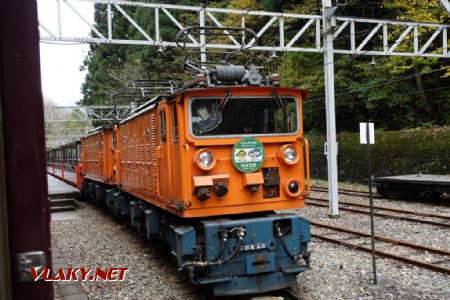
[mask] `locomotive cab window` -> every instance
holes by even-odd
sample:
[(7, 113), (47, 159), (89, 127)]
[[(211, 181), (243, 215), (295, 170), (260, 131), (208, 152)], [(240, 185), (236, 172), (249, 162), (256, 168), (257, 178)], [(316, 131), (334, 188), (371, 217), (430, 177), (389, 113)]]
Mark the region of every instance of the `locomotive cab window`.
[(160, 116), (160, 139), (162, 144), (165, 144), (167, 139), (166, 121), (165, 112), (163, 109), (159, 114)]
[(172, 141), (173, 143), (177, 143), (178, 141), (178, 126), (177, 109), (176, 105), (173, 105), (172, 108), (172, 121), (173, 119), (172, 128)]
[(117, 140), (116, 131), (114, 127), (112, 130), (112, 145), (114, 149), (117, 149)]
[(80, 162), (81, 160), (82, 146), (83, 145), (79, 144), (77, 146), (77, 161)]
[(246, 135), (279, 135), (294, 134), (298, 132), (299, 128), (299, 116), (297, 99), (290, 97), (279, 97), (275, 95), (272, 97), (233, 97), (213, 98), (196, 98), (191, 101), (190, 110), (190, 124), (193, 135), (201, 137), (211, 136)]

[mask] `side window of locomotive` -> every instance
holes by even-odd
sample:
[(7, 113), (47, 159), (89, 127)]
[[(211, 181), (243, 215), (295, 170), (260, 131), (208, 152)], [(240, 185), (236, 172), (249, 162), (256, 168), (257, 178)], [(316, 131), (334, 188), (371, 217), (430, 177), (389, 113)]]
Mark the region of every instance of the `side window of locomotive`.
[(166, 121), (165, 111), (163, 110), (161, 111), (160, 112), (160, 137), (161, 143), (165, 144), (167, 139)]
[(78, 145), (77, 146), (77, 160), (78, 162), (81, 161), (82, 145), (80, 144)]
[(115, 150), (117, 147), (117, 140), (116, 131), (114, 127), (112, 130), (112, 145)]
[(197, 136), (238, 135), (272, 135), (293, 134), (299, 131), (299, 115), (297, 101), (294, 97), (232, 97), (226, 100), (219, 98), (201, 98), (192, 100), (190, 110), (190, 118), (192, 133)]
[(177, 114), (176, 105), (173, 105), (172, 108), (172, 117), (173, 123), (172, 138), (172, 142), (176, 143), (176, 141), (177, 143), (179, 138), (178, 135), (178, 121)]

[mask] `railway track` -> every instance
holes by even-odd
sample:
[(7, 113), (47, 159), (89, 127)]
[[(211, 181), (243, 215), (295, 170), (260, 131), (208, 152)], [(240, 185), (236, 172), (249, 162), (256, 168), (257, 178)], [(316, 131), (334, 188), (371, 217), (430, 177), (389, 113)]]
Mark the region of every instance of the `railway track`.
[(219, 300), (299, 300), (304, 298), (299, 295), (291, 288), (290, 288), (258, 294), (253, 294), (233, 296), (214, 296), (210, 299)]
[(293, 289), (289, 288), (285, 289), (259, 294), (252, 294), (236, 296), (229, 296), (223, 297), (217, 296), (210, 299), (219, 300), (298, 300), (302, 299), (300, 295), (297, 295), (297, 294)]
[[(418, 201), (422, 203), (424, 198), (428, 204), (440, 205), (449, 206), (449, 200), (448, 196), (441, 196), (441, 198), (437, 198), (422, 197), (418, 195), (409, 199), (398, 199), (401, 200), (416, 202)], [(369, 191), (360, 191), (349, 189), (342, 189), (342, 188), (338, 190), (339, 194), (346, 195), (364, 197), (369, 197)], [(314, 186), (316, 187), (311, 187), (311, 191), (321, 192), (328, 193), (328, 188)], [(386, 199), (386, 196), (379, 195), (374, 191), (371, 196), (375, 199)]]
[[(338, 190), (339, 194), (341, 194), (355, 196), (360, 196), (367, 197), (369, 196), (369, 192), (365, 191), (359, 191), (348, 189), (340, 189)], [(328, 188), (320, 187), (311, 187), (311, 191), (314, 191), (328, 193)], [(379, 196), (374, 194), (373, 197), (376, 198), (383, 198)]]
[[(378, 256), (399, 261), (434, 271), (446, 274), (450, 274), (450, 251), (445, 249), (441, 249), (412, 243), (383, 236), (375, 235), (376, 240), (387, 244), (405, 248), (414, 251), (414, 255), (433, 255), (434, 260), (432, 262), (402, 255), (390, 251), (379, 249), (375, 251)], [(327, 230), (332, 232), (320, 234), (314, 233), (312, 236), (320, 239), (326, 241), (362, 251), (370, 253), (372, 251), (370, 245), (370, 234), (343, 227), (338, 227), (317, 222), (310, 222), (313, 226)], [(345, 236), (343, 237), (330, 237), (333, 233), (333, 231)], [(349, 240), (358, 240), (361, 242), (349, 242)], [(439, 260), (435, 258), (439, 256)]]
[[(379, 206), (374, 206), (374, 214), (375, 216), (420, 223), (449, 228), (450, 226), (450, 216), (439, 214), (428, 213), (412, 211), (408, 210), (397, 209)], [(340, 210), (369, 215), (370, 213), (370, 206), (363, 204), (350, 202), (340, 201)], [(329, 207), (328, 201), (330, 200), (321, 198), (309, 197), (305, 202), (305, 204), (322, 207)], [(419, 217), (433, 218), (438, 220), (433, 220), (416, 218), (409, 216), (404, 215), (411, 215)], [(392, 212), (397, 214), (390, 214), (384, 212)]]

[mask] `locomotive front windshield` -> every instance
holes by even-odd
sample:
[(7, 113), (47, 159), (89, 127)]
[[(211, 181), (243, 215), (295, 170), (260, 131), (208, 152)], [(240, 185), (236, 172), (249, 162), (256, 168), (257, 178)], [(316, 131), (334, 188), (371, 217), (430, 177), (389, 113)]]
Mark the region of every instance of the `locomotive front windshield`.
[(299, 121), (297, 100), (292, 97), (279, 97), (277, 94), (272, 97), (231, 97), (230, 94), (226, 94), (221, 98), (199, 98), (192, 100), (190, 110), (190, 117), (192, 133), (196, 136), (202, 137), (209, 136), (252, 135), (272, 135), (293, 134), (299, 131)]

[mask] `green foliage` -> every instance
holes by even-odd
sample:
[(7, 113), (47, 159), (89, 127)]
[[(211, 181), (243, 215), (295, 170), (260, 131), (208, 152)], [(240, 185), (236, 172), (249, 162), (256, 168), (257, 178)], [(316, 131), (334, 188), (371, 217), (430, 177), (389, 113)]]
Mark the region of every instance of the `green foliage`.
[[(375, 145), (372, 145), (372, 163), (375, 176), (384, 176), (419, 173), (442, 174), (449, 174), (450, 160), (450, 126), (437, 128), (415, 129), (400, 131), (377, 131), (375, 137)], [(367, 176), (367, 162), (366, 145), (359, 144), (359, 134), (353, 133), (340, 133), (338, 137), (339, 149), (338, 160), (340, 181), (357, 181), (362, 182)], [(312, 177), (318, 179), (327, 179), (327, 169), (326, 158), (323, 154), (323, 146), (326, 136), (308, 135), (310, 145)]]
[[(130, 80), (153, 79), (174, 79), (182, 82), (190, 78), (181, 69), (183, 57), (178, 49), (166, 49), (162, 54), (156, 47), (142, 46), (92, 44), (89, 53), (84, 62), (82, 68), (88, 69), (88, 74), (82, 87), (83, 99), (80, 103), (85, 105), (100, 104), (111, 104), (110, 95), (117, 93), (125, 93), (130, 91), (125, 86)], [(124, 7), (125, 12), (133, 17), (143, 29), (154, 35), (154, 10), (142, 7)], [(131, 39), (144, 38), (140, 32), (129, 22), (124, 17), (114, 17), (113, 22), (113, 34), (114, 38)], [(100, 32), (107, 33), (106, 5), (96, 4), (94, 18)], [(165, 14), (160, 14), (160, 34), (163, 39), (175, 36), (178, 31), (172, 26), (167, 26), (172, 22)], [(198, 3), (192, 0), (176, 1), (163, 1), (146, 0), (142, 2), (163, 2), (184, 5), (190, 5)], [(181, 18), (185, 24), (189, 24), (191, 16), (187, 15)], [(119, 16), (120, 12), (113, 8), (114, 14)]]
[[(356, 131), (359, 121), (368, 120), (375, 122), (378, 128), (393, 130), (423, 126), (427, 124), (446, 125), (450, 124), (450, 80), (444, 76), (449, 75), (446, 61), (436, 59), (392, 57), (384, 58), (380, 57), (374, 58), (376, 65), (370, 64), (372, 57), (335, 55), (336, 118), (338, 131)], [(312, 98), (304, 103), (304, 111), (305, 131), (316, 130), (325, 131), (325, 111), (323, 61), (321, 54), (299, 53), (285, 53), (279, 70), (285, 86), (309, 88)], [(402, 19), (426, 22), (448, 22), (449, 18), (447, 13), (440, 4), (439, 0), (427, 1), (383, 0), (369, 2), (354, 0), (347, 2), (347, 6), (339, 9), (338, 14), (349, 16), (374, 17), (384, 19)], [(401, 33), (398, 30), (391, 32), (390, 40), (396, 40)], [(420, 46), (425, 43), (424, 39), (429, 38), (430, 33), (421, 33)], [(347, 41), (343, 39), (335, 41), (335, 48)], [(299, 4), (293, 11), (298, 12), (305, 4)], [(405, 49), (407, 42), (398, 47)], [(362, 39), (365, 35), (357, 36), (357, 40)], [(308, 6), (308, 9), (314, 11), (314, 6)], [(376, 45), (368, 45), (368, 50)], [(360, 33), (365, 29), (359, 28)]]
[[(435, 59), (391, 57), (375, 57), (376, 65), (371, 64), (372, 57), (335, 55), (336, 118), (338, 131), (356, 131), (359, 122), (369, 120), (376, 123), (377, 128), (388, 130), (450, 124), (450, 76), (448, 61)], [(119, 45), (92, 45), (83, 67), (89, 71), (82, 89), (84, 95), (83, 104), (108, 104), (111, 94), (125, 92), (127, 81), (138, 79), (171, 79), (181, 83), (191, 78), (187, 72), (181, 69), (183, 56), (179, 49), (169, 48), (162, 55), (156, 47)], [(262, 67), (261, 74), (280, 73), (283, 86), (300, 87), (311, 91), (311, 98), (304, 102), (304, 131), (325, 132), (325, 109), (323, 55), (319, 53), (277, 53), (279, 58), (269, 58), (267, 52), (250, 51), (233, 57), (233, 63), (249, 65), (254, 64)], [(423, 1), (413, 0), (348, 0), (346, 7), (340, 7), (337, 13), (341, 15), (385, 19), (399, 19), (429, 22), (449, 22), (449, 17), (438, 0)], [(209, 2), (209, 6), (240, 9), (244, 11), (255, 10), (280, 11), (305, 14), (320, 14), (321, 2), (314, 0), (282, 0), (278, 1), (264, 0), (217, 0)], [(138, 7), (129, 7), (125, 10), (137, 21), (139, 25), (154, 34), (154, 10)], [(123, 18), (114, 18), (114, 37), (131, 38), (142, 38), (142, 34)], [(173, 37), (178, 33), (168, 16), (160, 14), (161, 36), (165, 38)], [(95, 20), (100, 31), (107, 33), (106, 5), (96, 4)], [(278, 28), (275, 23), (261, 38), (264, 44), (278, 45)], [(295, 35), (304, 21), (285, 21), (285, 34), (287, 40)], [(269, 19), (246, 16), (246, 25), (257, 32)], [(223, 26), (240, 26), (240, 15), (233, 18), (218, 17)], [(175, 1), (145, 0), (146, 1), (198, 6), (200, 2), (192, 0)], [(175, 17), (182, 19), (183, 26), (193, 24), (194, 13), (184, 13)], [(315, 44), (314, 28), (303, 35), (301, 42)], [(367, 32), (368, 28), (358, 28), (357, 39), (361, 42)], [(339, 39), (335, 41), (335, 47), (346, 46), (347, 40)], [(389, 40), (396, 39), (401, 33), (393, 29)], [(430, 33), (420, 32), (421, 46)], [(400, 49), (407, 47), (406, 43), (399, 45)], [(366, 49), (377, 47), (369, 44)]]

